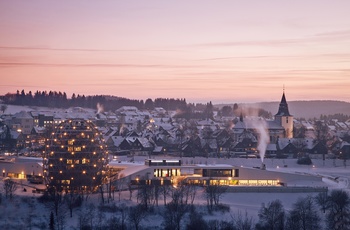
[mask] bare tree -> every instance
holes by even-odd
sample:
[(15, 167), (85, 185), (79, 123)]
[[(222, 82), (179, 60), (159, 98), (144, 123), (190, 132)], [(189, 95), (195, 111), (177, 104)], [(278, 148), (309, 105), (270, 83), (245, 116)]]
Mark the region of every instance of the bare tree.
[(120, 228), (118, 229), (122, 230), (125, 230), (126, 228), (126, 221), (128, 213), (127, 206), (124, 204), (123, 203), (120, 207), (119, 211), (120, 213)]
[(215, 208), (213, 207), (216, 206), (219, 204), (221, 196), (226, 192), (227, 188), (226, 186), (219, 185), (218, 183), (214, 184), (209, 184), (209, 182), (205, 189), (205, 194), (207, 201), (207, 206), (210, 212), (211, 211)]
[(158, 206), (158, 202), (161, 190), (160, 192), (160, 184), (158, 182), (160, 181), (154, 181), (156, 182), (152, 185), (153, 191), (153, 196), (155, 205)]
[(16, 191), (17, 187), (17, 185), (13, 180), (9, 179), (5, 179), (4, 181), (3, 188), (5, 193), (5, 197), (6, 199), (8, 198), (12, 199), (15, 191)]
[[(231, 229), (237, 230), (252, 230), (253, 228), (253, 221), (252, 217), (249, 217), (246, 211), (243, 217), (242, 213), (239, 210), (237, 214), (238, 215), (233, 215), (232, 218), (232, 225), (235, 227)], [(221, 228), (224, 229), (230, 228), (230, 226), (227, 226), (227, 228)]]
[(65, 229), (66, 225), (66, 209), (62, 206), (64, 205), (59, 205), (56, 217), (56, 222), (57, 230), (61, 230)]
[(107, 225), (108, 229), (112, 229), (125, 230), (126, 228), (125, 222), (124, 224), (119, 217), (120, 216), (114, 215), (110, 217), (107, 221), (108, 222)]
[(167, 204), (166, 199), (167, 201), (167, 196), (169, 196), (170, 190), (170, 186), (168, 185), (164, 185), (160, 187), (160, 193), (162, 194), (163, 198), (164, 205), (165, 205)]
[(327, 194), (327, 192), (322, 192), (317, 195), (316, 195), (314, 199), (315, 199), (316, 204), (318, 204), (322, 209), (323, 213), (326, 213), (327, 208), (328, 210), (329, 202), (329, 198)]
[(328, 204), (327, 224), (329, 229), (339, 230), (342, 229), (349, 229), (350, 223), (350, 198), (347, 192), (340, 190), (333, 190), (330, 194)]
[(70, 217), (73, 217), (73, 209), (81, 204), (82, 200), (82, 197), (75, 193), (74, 192), (73, 190), (72, 190), (65, 194), (64, 199), (67, 205), (70, 212)]
[(204, 230), (208, 230), (209, 228), (208, 224), (206, 222), (203, 218), (203, 216), (196, 211), (195, 208), (193, 208), (190, 213), (189, 217), (189, 221), (186, 227), (187, 230), (195, 230), (199, 229)]
[(99, 189), (101, 197), (101, 203), (104, 204), (104, 191), (103, 184), (99, 186)]
[(263, 203), (261, 208), (260, 208), (258, 216), (259, 216), (259, 221), (256, 226), (257, 230), (284, 230), (285, 212), (283, 206), (280, 200), (275, 200), (271, 202), (270, 202), (266, 205)]
[(92, 229), (94, 228), (95, 216), (96, 212), (96, 208), (92, 203), (87, 205), (83, 205), (82, 207), (79, 216), (79, 229)]
[(95, 228), (98, 230), (102, 230), (106, 228), (103, 227), (105, 227), (104, 224), (106, 216), (106, 215), (102, 210), (98, 209), (97, 209), (98, 211), (97, 212), (96, 221), (97, 219)]
[(290, 212), (287, 219), (286, 228), (288, 230), (296, 229), (307, 230), (318, 230), (321, 228), (320, 225), (320, 220), (321, 220), (317, 212), (317, 210), (313, 202), (312, 196), (308, 196), (304, 198), (299, 198), (295, 204), (294, 203), (293, 208)]
[(125, 189), (126, 179), (124, 178), (120, 178), (116, 183), (116, 188), (118, 192), (118, 199), (120, 203), (121, 200), (121, 194), (124, 189)]
[(146, 217), (147, 213), (142, 205), (139, 204), (139, 205), (134, 206), (129, 208), (129, 213), (128, 218), (131, 224), (134, 226), (135, 230), (138, 230), (140, 225), (141, 221)]
[(296, 148), (298, 152), (298, 156), (296, 157), (300, 158), (298, 157), (302, 157), (304, 156), (306, 144), (304, 139), (302, 138), (296, 138), (298, 139), (294, 139), (293, 143), (292, 143)]
[(139, 204), (143, 206), (146, 211), (148, 209), (152, 199), (153, 193), (152, 188), (151, 190), (151, 185), (150, 185), (146, 183), (142, 183), (144, 184), (140, 184), (138, 187), (137, 197)]
[[(325, 146), (327, 146), (326, 143), (328, 138), (328, 134), (329, 128), (326, 124), (321, 121), (316, 121), (315, 124), (315, 131), (316, 139), (317, 141)], [(325, 159), (326, 151), (322, 151), (323, 162), (323, 166), (325, 163)], [(346, 160), (344, 158), (344, 165)]]
[(131, 201), (132, 200), (133, 186), (131, 182), (132, 181), (128, 181), (127, 185), (129, 192), (129, 200)]
[(185, 204), (180, 202), (178, 203), (176, 202), (180, 200), (173, 200), (165, 206), (165, 211), (163, 214), (164, 221), (163, 223), (164, 229), (169, 230), (180, 230), (181, 228), (181, 222), (184, 216), (188, 210), (188, 206)]

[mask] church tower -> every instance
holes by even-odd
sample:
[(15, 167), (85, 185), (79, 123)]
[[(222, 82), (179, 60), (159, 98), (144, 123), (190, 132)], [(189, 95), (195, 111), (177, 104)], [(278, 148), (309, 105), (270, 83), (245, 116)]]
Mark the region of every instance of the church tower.
[(283, 93), (281, 101), (279, 105), (278, 113), (275, 116), (275, 121), (284, 128), (285, 132), (285, 138), (293, 138), (293, 116), (289, 114), (288, 106), (285, 95), (284, 90), (283, 89)]

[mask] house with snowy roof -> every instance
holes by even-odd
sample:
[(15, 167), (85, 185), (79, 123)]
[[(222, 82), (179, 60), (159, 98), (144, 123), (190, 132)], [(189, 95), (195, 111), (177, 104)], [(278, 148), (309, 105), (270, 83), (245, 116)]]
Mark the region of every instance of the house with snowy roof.
[(34, 120), (30, 113), (25, 111), (21, 111), (21, 112), (16, 113), (13, 115), (11, 123), (12, 123), (12, 128), (15, 130), (20, 130), (21, 133), (26, 134), (30, 134), (34, 126)]

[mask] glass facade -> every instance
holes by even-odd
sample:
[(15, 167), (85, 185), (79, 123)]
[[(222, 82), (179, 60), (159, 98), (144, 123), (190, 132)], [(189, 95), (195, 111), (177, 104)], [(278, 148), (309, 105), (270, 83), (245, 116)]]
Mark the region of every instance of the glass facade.
[(159, 177), (166, 177), (181, 176), (180, 169), (154, 169), (154, 177), (158, 178)]

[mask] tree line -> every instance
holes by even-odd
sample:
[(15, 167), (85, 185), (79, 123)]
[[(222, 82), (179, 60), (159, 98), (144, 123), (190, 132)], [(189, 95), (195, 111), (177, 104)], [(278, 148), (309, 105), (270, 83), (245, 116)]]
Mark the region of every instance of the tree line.
[(153, 100), (149, 98), (145, 101), (112, 96), (104, 95), (99, 95), (87, 96), (73, 93), (70, 99), (65, 92), (57, 91), (37, 91), (33, 93), (32, 91), (26, 92), (22, 90), (15, 93), (7, 93), (6, 95), (0, 96), (0, 99), (6, 104), (18, 105), (37, 106), (61, 108), (78, 107), (83, 107), (95, 109), (98, 103), (104, 106), (105, 111), (113, 111), (123, 106), (134, 106), (140, 109), (153, 109), (156, 107), (161, 107), (167, 110), (186, 109), (187, 106), (198, 108), (203, 107), (203, 104), (187, 104), (186, 99), (162, 98), (157, 98)]

